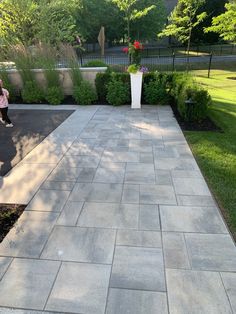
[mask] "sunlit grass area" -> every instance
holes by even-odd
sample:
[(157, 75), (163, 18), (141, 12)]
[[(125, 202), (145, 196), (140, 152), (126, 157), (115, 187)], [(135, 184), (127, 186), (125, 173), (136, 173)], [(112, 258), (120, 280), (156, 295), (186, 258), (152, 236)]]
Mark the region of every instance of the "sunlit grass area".
[(202, 171), (206, 178), (221, 208), (225, 218), (236, 240), (236, 67), (229, 70), (216, 70), (212, 71), (210, 79), (206, 78), (206, 71), (200, 70), (194, 72), (197, 80), (206, 86), (210, 93), (213, 99), (213, 103), (210, 109), (209, 114), (216, 124), (222, 128), (223, 132), (185, 132), (186, 137), (190, 145)]

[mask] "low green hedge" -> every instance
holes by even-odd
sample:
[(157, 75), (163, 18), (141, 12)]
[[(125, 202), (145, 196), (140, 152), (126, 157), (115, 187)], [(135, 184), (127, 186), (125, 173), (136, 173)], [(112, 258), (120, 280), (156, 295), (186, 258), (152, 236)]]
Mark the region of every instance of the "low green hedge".
[(170, 90), (170, 93), (174, 101), (177, 106), (178, 111), (184, 120), (190, 122), (200, 122), (206, 118), (208, 113), (208, 109), (211, 104), (211, 97), (207, 91), (198, 83), (194, 79), (191, 75), (184, 73), (177, 73), (173, 75), (172, 86)]
[(82, 66), (83, 67), (107, 67), (107, 64), (101, 60), (92, 60), (90, 61), (89, 61)]
[(130, 92), (131, 90), (128, 81), (128, 77), (125, 75), (120, 75), (114, 74), (111, 76), (111, 80), (107, 85), (107, 92), (106, 99), (108, 103), (113, 105), (116, 106), (123, 105), (131, 102), (130, 96)]
[(95, 84), (98, 97), (98, 100), (103, 103), (107, 101), (106, 96), (107, 98), (107, 86), (108, 84), (111, 80), (111, 73), (108, 71), (104, 73), (97, 73), (95, 81)]
[(185, 121), (192, 122), (199, 122), (203, 120), (207, 117), (208, 108), (211, 103), (211, 98), (207, 91), (203, 89), (200, 85), (195, 82), (193, 82), (190, 84), (183, 85), (177, 99), (177, 104), (178, 110), (180, 114)]
[(90, 105), (96, 102), (98, 98), (97, 99), (97, 95), (96, 91), (90, 82), (86, 81), (82, 81), (80, 85), (76, 86), (74, 89), (73, 97), (78, 105)]

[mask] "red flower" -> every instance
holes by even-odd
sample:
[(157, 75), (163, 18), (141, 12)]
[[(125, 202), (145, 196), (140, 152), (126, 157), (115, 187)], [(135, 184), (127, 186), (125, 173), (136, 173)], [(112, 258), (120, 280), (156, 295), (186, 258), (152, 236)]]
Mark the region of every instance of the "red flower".
[(129, 49), (130, 48), (126, 47), (121, 50), (125, 53), (128, 53)]
[(143, 48), (142, 44), (140, 42), (136, 41), (135, 40), (133, 45), (136, 50), (142, 50)]

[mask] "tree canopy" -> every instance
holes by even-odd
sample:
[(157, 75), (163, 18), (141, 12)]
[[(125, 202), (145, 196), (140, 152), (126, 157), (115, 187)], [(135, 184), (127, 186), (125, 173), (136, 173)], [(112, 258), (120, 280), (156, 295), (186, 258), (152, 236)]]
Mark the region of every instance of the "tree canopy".
[(101, 26), (105, 27), (107, 41), (118, 41), (125, 37), (128, 31), (129, 35), (135, 37), (139, 36), (143, 39), (155, 40), (155, 33), (159, 31), (162, 27), (165, 19), (165, 12), (163, 0), (70, 0), (65, 2), (64, 0), (0, 0), (0, 43), (21, 43), (29, 45), (39, 42), (48, 42), (54, 44), (58, 42), (68, 42), (72, 44), (78, 34), (85, 41), (93, 42), (97, 41), (97, 37)]
[[(166, 17), (165, 0), (70, 0), (66, 1), (62, 0), (0, 0), (0, 44), (7, 44), (22, 43), (26, 45), (30, 45), (42, 42), (56, 44), (61, 42), (74, 43), (77, 36), (81, 38), (83, 42), (96, 42), (101, 25), (105, 27), (106, 40), (109, 42), (118, 42), (129, 37), (133, 39), (139, 39), (143, 41), (156, 41), (156, 34), (160, 32), (166, 21)], [(221, 15), (224, 9), (224, 5), (227, 0), (179, 0), (178, 3), (169, 20), (170, 23), (161, 34), (167, 36), (172, 35), (182, 42), (187, 42), (190, 34), (194, 41), (197, 38), (213, 37), (217, 39), (217, 33), (220, 33), (222, 38), (232, 40), (235, 33), (235, 1), (227, 4), (225, 14)], [(208, 30), (212, 32), (204, 35), (202, 27), (208, 28), (213, 17), (213, 26)], [(216, 14), (220, 16), (215, 18)], [(208, 18), (204, 17), (208, 14)]]
[(159, 35), (159, 37), (172, 36), (176, 37), (179, 41), (183, 43), (187, 43), (191, 38), (192, 30), (206, 17), (206, 13), (202, 12), (201, 14), (197, 15), (199, 9), (205, 2), (205, 0), (179, 0), (176, 6), (171, 14), (169, 18), (169, 22), (162, 32)]
[(206, 32), (214, 32), (219, 34), (221, 38), (227, 41), (231, 41), (235, 43), (236, 43), (236, 0), (234, 0), (229, 3), (225, 3), (225, 13), (221, 14), (217, 17), (213, 17), (212, 22), (212, 26), (205, 29)]
[(203, 13), (201, 12), (206, 12), (207, 14), (206, 18), (196, 27), (193, 29), (192, 34), (192, 41), (196, 43), (202, 42), (209, 43), (214, 43), (218, 41), (219, 39), (219, 34), (211, 32), (206, 33), (202, 30), (212, 25), (212, 18), (217, 16), (225, 12), (225, 4), (229, 1), (227, 0), (207, 0), (198, 10), (197, 15)]

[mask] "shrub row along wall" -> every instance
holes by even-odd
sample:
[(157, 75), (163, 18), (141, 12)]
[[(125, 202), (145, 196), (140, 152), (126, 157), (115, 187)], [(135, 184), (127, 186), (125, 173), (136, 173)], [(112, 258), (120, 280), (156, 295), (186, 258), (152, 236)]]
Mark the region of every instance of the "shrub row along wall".
[[(201, 85), (197, 83), (191, 75), (184, 73), (166, 73), (152, 72), (144, 74), (143, 79), (142, 103), (154, 105), (161, 104), (168, 104), (175, 105), (181, 116), (185, 121), (192, 122), (200, 122), (207, 117), (208, 108), (211, 103), (211, 98), (207, 91)], [(105, 101), (114, 106), (130, 103), (131, 99), (130, 90), (130, 78), (128, 73), (113, 73), (108, 70), (106, 73), (98, 73), (95, 81), (98, 97), (101, 103)]]
[[(65, 95), (72, 95), (73, 93), (73, 83), (71, 79), (70, 73), (70, 69), (68, 68), (61, 68), (56, 70), (59, 72), (59, 78), (61, 87), (64, 94)], [(100, 67), (98, 68), (80, 68), (81, 73), (84, 80), (89, 81), (95, 88), (95, 79), (97, 74), (99, 73), (103, 73), (108, 69), (104, 67)], [(7, 73), (10, 81), (16, 90), (21, 90), (23, 86), (23, 84), (22, 79), (18, 70), (6, 70)], [(42, 89), (46, 88), (46, 79), (44, 74), (44, 70), (40, 69), (36, 69), (31, 71), (35, 74), (35, 77), (38, 84)]]

